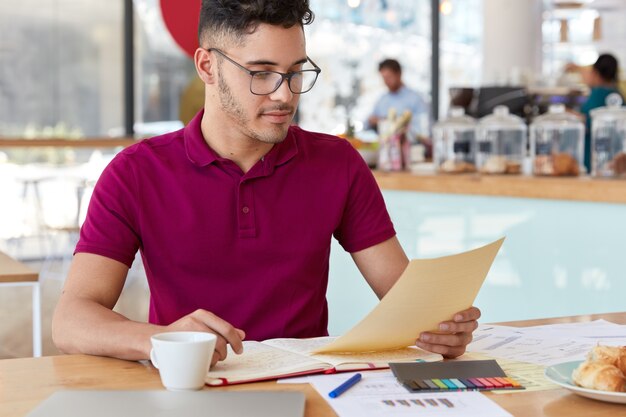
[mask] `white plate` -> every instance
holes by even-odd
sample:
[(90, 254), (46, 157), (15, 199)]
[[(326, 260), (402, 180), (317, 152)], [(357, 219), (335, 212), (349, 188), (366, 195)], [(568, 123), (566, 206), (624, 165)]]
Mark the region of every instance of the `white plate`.
[(571, 362), (566, 362), (547, 367), (545, 371), (546, 378), (558, 385), (559, 385), (569, 390), (578, 395), (589, 398), (602, 401), (615, 403), (626, 404), (626, 393), (620, 393), (588, 389), (580, 387), (574, 384), (571, 378), (573, 370), (577, 368), (582, 361), (575, 361)]

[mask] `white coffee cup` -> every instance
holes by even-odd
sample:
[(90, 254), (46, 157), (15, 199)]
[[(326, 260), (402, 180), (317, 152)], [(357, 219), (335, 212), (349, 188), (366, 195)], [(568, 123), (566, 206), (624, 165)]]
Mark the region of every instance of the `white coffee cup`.
[(150, 354), (151, 363), (159, 370), (162, 383), (166, 389), (174, 391), (187, 390), (197, 390), (203, 388), (206, 375), (210, 365), (217, 338), (214, 334), (204, 332), (182, 331), (156, 334), (151, 337), (152, 348)]

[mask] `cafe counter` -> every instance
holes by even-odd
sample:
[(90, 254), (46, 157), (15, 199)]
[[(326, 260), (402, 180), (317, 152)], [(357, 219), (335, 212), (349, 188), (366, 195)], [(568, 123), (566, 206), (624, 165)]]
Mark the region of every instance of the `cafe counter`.
[(408, 172), (388, 172), (374, 171), (374, 175), (381, 189), (388, 190), (451, 194), (462, 194), (503, 197), (533, 198), (608, 203), (626, 203), (626, 181), (615, 179), (601, 179), (586, 177), (545, 177), (493, 175), (489, 176), (474, 174), (455, 175), (433, 174), (415, 174)]

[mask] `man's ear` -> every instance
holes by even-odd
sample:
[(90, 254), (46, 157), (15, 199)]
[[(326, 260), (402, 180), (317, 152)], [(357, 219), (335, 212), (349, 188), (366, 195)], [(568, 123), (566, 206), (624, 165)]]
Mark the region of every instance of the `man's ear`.
[(215, 55), (210, 53), (207, 49), (199, 48), (195, 52), (194, 57), (194, 61), (196, 70), (199, 77), (205, 84), (213, 84), (217, 81), (216, 76), (217, 63), (215, 59)]

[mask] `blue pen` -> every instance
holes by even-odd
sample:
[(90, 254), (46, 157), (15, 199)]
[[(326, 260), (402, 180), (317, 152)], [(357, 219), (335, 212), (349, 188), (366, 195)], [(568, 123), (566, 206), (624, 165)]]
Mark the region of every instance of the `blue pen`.
[(341, 395), (342, 394), (361, 380), (362, 376), (360, 373), (357, 373), (333, 390), (328, 394), (330, 398), (335, 398)]

